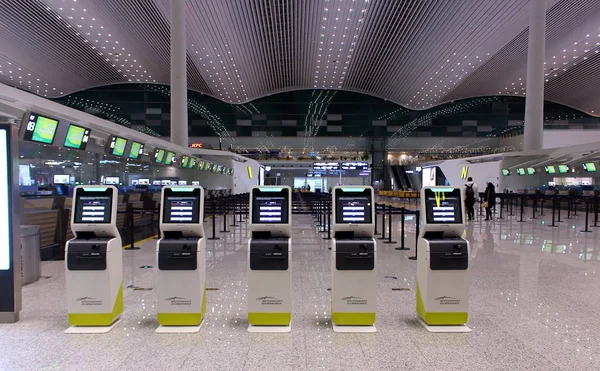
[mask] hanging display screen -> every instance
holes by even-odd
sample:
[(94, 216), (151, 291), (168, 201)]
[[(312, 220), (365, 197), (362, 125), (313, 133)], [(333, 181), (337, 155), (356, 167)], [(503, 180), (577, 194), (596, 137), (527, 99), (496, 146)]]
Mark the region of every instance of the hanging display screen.
[(361, 189), (349, 188), (345, 189), (342, 187), (335, 190), (336, 223), (367, 224), (372, 223), (372, 209), (373, 207), (371, 190), (367, 188)]
[(201, 190), (198, 188), (164, 188), (163, 223), (180, 224), (193, 224), (199, 222), (200, 210), (200, 202)]
[(548, 165), (550, 166), (545, 166), (545, 169), (546, 173), (551, 174), (556, 174), (556, 167), (553, 165)]
[(74, 223), (87, 224), (106, 224), (111, 222), (112, 200), (113, 192), (111, 188), (77, 188), (75, 196), (75, 206)]
[(584, 163), (583, 166), (585, 172), (595, 172), (597, 171), (596, 166), (594, 163)]
[(523, 168), (517, 168), (516, 171), (519, 176), (521, 176), (525, 175), (525, 169)]
[(185, 155), (183, 156), (182, 157), (181, 167), (186, 168), (188, 167), (189, 158), (190, 157)]
[(34, 113), (30, 113), (29, 118), (24, 135), (23, 140), (28, 141), (46, 144), (53, 144), (56, 134), (59, 122), (58, 120), (46, 117)]
[(501, 171), (503, 176), (509, 176), (511, 173), (509, 169), (502, 169)]
[(154, 159), (155, 163), (161, 164), (162, 163), (164, 159), (165, 151), (164, 149), (155, 149), (154, 154)]
[(173, 152), (167, 152), (166, 157), (164, 163), (166, 165), (171, 165), (173, 162), (175, 155), (175, 153)]
[(71, 124), (70, 123), (63, 145), (64, 147), (69, 148), (80, 150), (85, 150), (90, 136), (90, 129)]
[(424, 190), (426, 213), (426, 220), (428, 224), (462, 224), (463, 216), (460, 188), (429, 188)]
[(129, 155), (129, 158), (134, 159), (138, 159), (142, 156), (144, 147), (144, 144), (137, 142), (133, 141), (131, 147)]
[(570, 169), (568, 165), (558, 165), (558, 172), (562, 174), (567, 173)]
[(109, 147), (110, 149), (109, 154), (119, 157), (123, 157), (127, 143), (127, 139), (115, 136), (112, 136), (110, 142)]

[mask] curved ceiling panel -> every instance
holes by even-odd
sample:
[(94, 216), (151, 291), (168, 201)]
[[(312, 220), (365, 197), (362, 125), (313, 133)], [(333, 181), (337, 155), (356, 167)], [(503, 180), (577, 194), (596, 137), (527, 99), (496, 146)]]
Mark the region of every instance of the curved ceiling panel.
[[(525, 91), (529, 0), (400, 0), (396, 1), (374, 0), (187, 0), (188, 88), (231, 103), (242, 103), (270, 94), (297, 89), (342, 89), (374, 95), (413, 109), (423, 109), (467, 97), (503, 94), (523, 96)], [(0, 0), (0, 81), (52, 98), (94, 86), (127, 82), (169, 83), (169, 22), (170, 0)], [(600, 79), (600, 1), (548, 0), (546, 71), (546, 99), (574, 107), (592, 114), (600, 113), (600, 100), (595, 93)]]

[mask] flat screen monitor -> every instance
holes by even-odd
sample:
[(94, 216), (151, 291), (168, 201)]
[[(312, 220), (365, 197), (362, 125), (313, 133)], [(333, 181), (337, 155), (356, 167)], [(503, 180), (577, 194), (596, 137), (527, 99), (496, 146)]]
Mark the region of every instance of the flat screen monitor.
[(204, 166), (202, 170), (205, 171), (209, 171), (210, 167), (211, 169), (211, 165), (207, 160), (204, 164)]
[(519, 176), (521, 176), (525, 175), (525, 169), (523, 168), (517, 168), (517, 170), (516, 171)]
[(188, 167), (189, 159), (190, 159), (189, 156), (184, 155), (182, 156), (181, 167), (186, 168)]
[(109, 185), (119, 185), (119, 181), (120, 181), (119, 177), (105, 177), (104, 184)]
[(424, 190), (426, 213), (426, 220), (428, 224), (463, 224), (463, 217), (461, 195), (459, 188), (429, 188)]
[(28, 141), (46, 144), (53, 144), (56, 134), (59, 122), (58, 120), (42, 116), (34, 113), (30, 113), (23, 139), (23, 140)]
[(158, 186), (162, 185), (162, 181), (160, 180), (153, 180), (152, 183), (153, 186)]
[(562, 164), (564, 165), (558, 165), (558, 172), (562, 174), (567, 173), (568, 173), (570, 168), (568, 167), (570, 166), (566, 165)]
[(161, 180), (161, 185), (170, 185), (171, 183), (171, 181), (167, 179), (168, 180)]
[(74, 149), (81, 150), (85, 150), (90, 136), (91, 130), (89, 129), (72, 124), (70, 124), (63, 144), (64, 147)]
[(505, 168), (506, 169), (502, 169), (501, 171), (503, 176), (509, 176), (511, 174), (510, 170)]
[(133, 141), (130, 150), (129, 154), (129, 158), (134, 159), (138, 159), (142, 156), (144, 147), (144, 144), (137, 142)]
[(357, 188), (349, 188), (345, 190), (344, 188), (337, 188), (335, 191), (336, 223), (368, 224), (372, 223), (372, 209), (373, 203), (371, 190), (368, 188), (361, 189)]
[(252, 224), (288, 224), (288, 219), (289, 191), (285, 188), (254, 188), (252, 191)]
[(156, 148), (154, 152), (154, 162), (159, 164), (163, 163), (165, 154), (165, 150), (164, 149), (160, 149)]
[(597, 171), (595, 163), (591, 163), (591, 162), (589, 163), (585, 163), (583, 164), (583, 168), (585, 172), (595, 172)]
[(536, 172), (535, 168), (527, 168), (527, 173), (528, 175), (532, 175), (536, 174)]
[(204, 170), (205, 161), (201, 160), (199, 160), (198, 163), (198, 169), (202, 171), (203, 170)]
[(179, 185), (187, 185), (187, 181), (183, 180), (180, 180), (176, 183)]
[(138, 179), (138, 184), (141, 185), (150, 185), (150, 180), (148, 179)]
[(545, 166), (545, 169), (546, 173), (551, 174), (556, 174), (556, 167), (553, 165), (548, 165), (550, 166)]
[(53, 179), (53, 183), (56, 185), (57, 184), (69, 184), (70, 182), (70, 176), (68, 175), (54, 175)]
[(197, 163), (197, 159), (195, 158), (190, 158), (188, 165), (188, 168), (193, 169), (195, 168)]
[(198, 188), (164, 188), (163, 211), (163, 223), (170, 224), (195, 224), (199, 223), (200, 209), (200, 203), (201, 190)]
[(198, 181), (192, 181), (192, 185), (199, 186), (200, 184), (200, 182)]
[(113, 191), (109, 188), (77, 188), (75, 196), (75, 206), (74, 223), (85, 224), (106, 224), (111, 223), (111, 212)]
[(109, 149), (109, 154), (113, 155), (114, 156), (121, 157), (123, 156), (125, 152), (125, 148), (127, 144), (127, 139), (116, 136), (112, 136), (110, 139)]
[(171, 165), (173, 162), (175, 155), (175, 154), (176, 153), (168, 151), (170, 152), (167, 152), (166, 157), (164, 161), (164, 164), (167, 165)]

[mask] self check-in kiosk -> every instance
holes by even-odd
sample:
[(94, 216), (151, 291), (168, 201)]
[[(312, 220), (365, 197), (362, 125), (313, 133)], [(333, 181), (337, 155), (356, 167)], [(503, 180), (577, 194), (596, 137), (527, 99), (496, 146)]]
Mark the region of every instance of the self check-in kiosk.
[(334, 236), (332, 240), (331, 271), (332, 282), (331, 293), (331, 313), (334, 332), (375, 332), (376, 308), (376, 243), (374, 237), (374, 221), (375, 215), (374, 192), (372, 187), (361, 187), (337, 186), (332, 189), (333, 201), (332, 207), (333, 217), (332, 229)]
[(469, 283), (468, 278), (469, 248), (469, 242), (461, 237), (465, 228), (463, 204), (464, 196), (460, 187), (424, 187), (421, 192), (421, 232), (418, 242), (417, 283), (417, 312), (423, 325), (431, 332), (470, 332), (469, 328), (465, 326), (468, 316)]
[(110, 331), (122, 314), (123, 308), (123, 280), (122, 241), (116, 225), (116, 216), (118, 196), (117, 188), (113, 186), (77, 186), (74, 190), (71, 229), (75, 237), (66, 243), (65, 254), (68, 319), (71, 326), (66, 333), (104, 333)]
[(248, 332), (289, 332), (291, 328), (292, 301), (291, 287), (291, 243), (291, 188), (286, 186), (254, 186), (250, 194), (250, 204), (251, 216), (249, 226), (251, 237), (249, 241), (248, 258)]
[(162, 188), (160, 218), (159, 224), (161, 237), (157, 243), (157, 271), (155, 285), (158, 301), (157, 305), (158, 321), (160, 326), (155, 332), (169, 333), (198, 332), (202, 324), (206, 309), (206, 243), (203, 225), (204, 191), (201, 186), (167, 186)]

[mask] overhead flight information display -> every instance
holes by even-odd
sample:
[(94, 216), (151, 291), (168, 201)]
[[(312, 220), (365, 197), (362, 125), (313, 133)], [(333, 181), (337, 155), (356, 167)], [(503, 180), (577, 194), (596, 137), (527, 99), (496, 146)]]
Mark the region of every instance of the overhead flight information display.
[(428, 224), (462, 224), (462, 220), (463, 218), (461, 196), (459, 188), (432, 188), (430, 189), (425, 189), (426, 220)]
[(91, 130), (89, 129), (72, 124), (70, 124), (63, 144), (64, 147), (80, 150), (85, 150), (89, 139)]
[(105, 224), (111, 222), (112, 200), (113, 191), (109, 188), (79, 188), (76, 192), (74, 222), (82, 224)]
[(342, 162), (341, 165), (342, 170), (368, 170), (368, 163), (364, 162)]
[(186, 168), (188, 167), (189, 158), (190, 157), (185, 155), (183, 156), (182, 157), (181, 167)]
[(154, 159), (155, 163), (161, 164), (163, 161), (165, 153), (165, 150), (163, 149), (155, 149), (154, 154)]
[(173, 152), (167, 152), (166, 157), (164, 161), (164, 164), (167, 165), (171, 165), (173, 162), (175, 155), (175, 153)]
[(372, 223), (372, 202), (370, 189), (365, 188), (363, 191), (352, 189), (345, 190), (342, 188), (335, 189), (336, 217), (336, 223), (368, 224)]
[(28, 141), (46, 144), (53, 144), (56, 134), (59, 122), (60, 121), (32, 113), (29, 116), (24, 135), (23, 140)]
[(129, 158), (134, 159), (138, 159), (142, 156), (144, 147), (144, 144), (137, 142), (133, 141), (131, 147), (129, 155)]
[(288, 224), (288, 212), (289, 194), (288, 190), (284, 188), (278, 189), (270, 189), (266, 188), (263, 190), (254, 188), (252, 191), (252, 223), (257, 224)]
[(113, 155), (114, 156), (121, 157), (123, 156), (125, 152), (125, 148), (127, 144), (127, 139), (115, 136), (112, 136), (111, 139), (109, 146), (110, 150), (109, 154)]
[(201, 190), (198, 188), (165, 188), (164, 193), (163, 218), (163, 223), (182, 224), (189, 224), (198, 223), (199, 221), (200, 209), (199, 211)]

